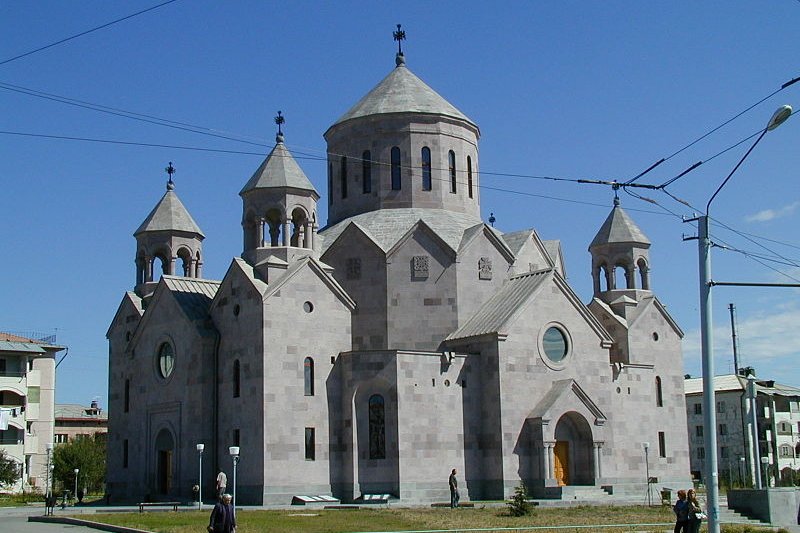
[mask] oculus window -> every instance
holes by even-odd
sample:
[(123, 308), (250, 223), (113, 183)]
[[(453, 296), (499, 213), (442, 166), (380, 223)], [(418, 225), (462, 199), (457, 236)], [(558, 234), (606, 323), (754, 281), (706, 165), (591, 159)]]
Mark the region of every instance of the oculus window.
[(161, 377), (166, 379), (171, 375), (174, 369), (175, 361), (175, 357), (173, 348), (169, 342), (163, 342), (158, 349), (158, 367)]
[(555, 363), (561, 363), (567, 357), (569, 346), (568, 341), (563, 331), (559, 328), (552, 326), (545, 331), (542, 340), (544, 353), (549, 360)]

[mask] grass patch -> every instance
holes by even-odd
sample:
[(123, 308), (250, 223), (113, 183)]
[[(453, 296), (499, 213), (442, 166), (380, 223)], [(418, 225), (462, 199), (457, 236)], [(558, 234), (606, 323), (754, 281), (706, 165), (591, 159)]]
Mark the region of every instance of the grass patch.
[[(295, 510), (237, 511), (237, 533), (274, 533), (290, 531), (294, 533), (346, 533), (372, 531), (393, 531), (471, 528), (549, 526), (606, 524), (670, 523), (675, 519), (671, 509), (663, 507), (621, 506), (577, 506), (562, 508), (537, 508), (532, 516), (512, 517), (505, 508), (445, 509), (414, 508), (339, 510), (326, 510), (304, 507)], [(211, 512), (185, 511), (181, 512), (166, 512), (84, 515), (80, 517), (94, 521), (137, 528), (159, 533), (194, 533), (205, 530)], [(772, 530), (748, 526), (722, 526), (724, 533), (746, 533)], [(596, 531), (611, 533), (631, 532), (631, 527), (600, 529)], [(670, 526), (648, 528), (654, 531), (672, 530)]]

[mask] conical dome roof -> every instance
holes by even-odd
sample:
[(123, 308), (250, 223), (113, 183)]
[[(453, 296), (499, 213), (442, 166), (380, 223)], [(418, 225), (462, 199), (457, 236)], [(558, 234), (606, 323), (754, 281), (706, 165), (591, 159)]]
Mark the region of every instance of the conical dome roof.
[(284, 144), (283, 137), (279, 135), (277, 144), (255, 172), (239, 194), (242, 195), (255, 189), (274, 188), (292, 188), (313, 191), (319, 198), (319, 194)]
[(605, 244), (618, 243), (636, 243), (646, 245), (651, 245), (649, 240), (635, 223), (620, 206), (618, 198), (614, 200), (614, 206), (612, 210), (591, 243), (589, 249)]
[(349, 120), (365, 116), (394, 113), (420, 113), (447, 116), (468, 122), (477, 129), (477, 125), (441, 96), (406, 67), (403, 58), (399, 55), (397, 67), (348, 111), (334, 123), (332, 127)]
[(174, 190), (174, 183), (170, 180), (167, 185), (167, 191), (158, 203), (135, 232), (134, 237), (146, 232), (167, 231), (179, 231), (196, 234), (204, 238), (204, 234), (180, 200)]

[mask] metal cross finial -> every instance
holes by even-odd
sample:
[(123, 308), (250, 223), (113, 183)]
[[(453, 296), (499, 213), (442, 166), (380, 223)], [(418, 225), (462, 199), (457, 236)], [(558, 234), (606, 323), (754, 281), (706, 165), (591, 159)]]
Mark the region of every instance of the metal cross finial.
[(402, 49), (401, 42), (406, 39), (405, 31), (401, 29), (401, 24), (397, 24), (397, 31), (393, 32), (393, 37), (398, 43), (398, 54), (402, 55)]
[(168, 188), (174, 186), (172, 178), (172, 176), (176, 171), (176, 170), (173, 166), (172, 162), (170, 161), (168, 165), (169, 166), (165, 168), (165, 172), (167, 173), (169, 177), (168, 182)]
[(494, 222), (495, 224), (496, 219), (493, 213), (494, 212), (490, 213), (490, 216), (488, 220), (492, 227), (494, 227)]
[(282, 115), (282, 111), (278, 110), (277, 115), (274, 119), (275, 122), (278, 126), (278, 135), (282, 135), (282, 131), (281, 126), (284, 122), (285, 124), (285, 119)]

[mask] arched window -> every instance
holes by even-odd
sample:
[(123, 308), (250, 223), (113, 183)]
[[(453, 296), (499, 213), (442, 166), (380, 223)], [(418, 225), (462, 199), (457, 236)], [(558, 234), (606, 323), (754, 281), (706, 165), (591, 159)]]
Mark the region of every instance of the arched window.
[(473, 198), (473, 181), (472, 168), (471, 157), (467, 156), (466, 162), (467, 166), (467, 176), (468, 194), (469, 198)]
[(450, 150), (448, 154), (448, 162), (450, 182), (451, 193), (457, 193), (456, 160), (454, 151)]
[(314, 360), (310, 357), (306, 357), (304, 361), (304, 392), (305, 396), (314, 396)]
[(158, 369), (161, 377), (165, 379), (169, 377), (174, 369), (175, 363), (175, 356), (173, 348), (171, 344), (167, 342), (163, 342), (158, 349)]
[(422, 148), (421, 152), (422, 168), (422, 189), (426, 191), (432, 190), (431, 163), (431, 154), (430, 150), (427, 146)]
[(663, 395), (661, 378), (658, 375), (655, 379), (655, 385), (656, 403), (657, 407), (663, 407)]
[(391, 190), (401, 190), (401, 158), (400, 149), (397, 147), (393, 147), (391, 150)]
[(126, 379), (124, 385), (124, 412), (129, 412), (130, 402), (130, 379)]
[(241, 389), (240, 361), (238, 359), (234, 361), (233, 368), (233, 397), (236, 398), (240, 397)]
[(649, 276), (649, 272), (647, 264), (644, 258), (640, 258), (637, 263), (638, 269), (640, 273), (640, 279), (641, 289), (646, 290), (650, 290)]
[(343, 199), (347, 197), (347, 158), (342, 156), (341, 161), (341, 170), (340, 174), (341, 196)]
[(369, 459), (385, 459), (385, 411), (384, 398), (380, 395), (376, 394), (369, 397), (368, 407), (369, 429)]
[(371, 193), (371, 153), (368, 149), (362, 153), (362, 193)]
[(332, 167), (332, 163), (329, 162), (328, 169), (328, 193), (329, 205), (333, 205), (333, 193), (332, 176), (333, 172)]

